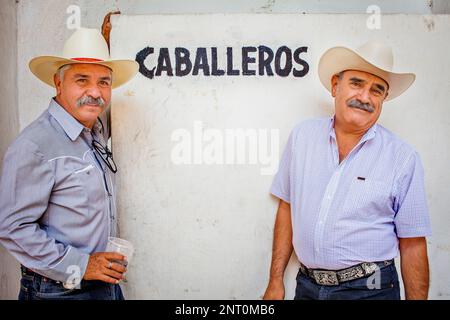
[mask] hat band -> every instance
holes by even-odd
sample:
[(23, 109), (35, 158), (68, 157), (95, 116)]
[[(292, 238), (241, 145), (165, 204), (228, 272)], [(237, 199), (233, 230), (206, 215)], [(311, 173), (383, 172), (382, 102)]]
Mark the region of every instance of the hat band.
[(71, 60), (81, 61), (88, 62), (100, 62), (105, 60), (93, 58), (85, 58), (81, 57), (83, 58), (71, 58)]

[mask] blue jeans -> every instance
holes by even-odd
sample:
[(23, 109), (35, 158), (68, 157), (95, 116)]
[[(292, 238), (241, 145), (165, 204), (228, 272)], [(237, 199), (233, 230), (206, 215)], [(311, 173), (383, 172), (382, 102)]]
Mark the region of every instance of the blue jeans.
[(345, 282), (335, 286), (327, 286), (319, 285), (312, 279), (299, 272), (296, 279), (297, 283), (296, 292), (294, 300), (400, 300), (400, 290), (398, 276), (394, 263), (379, 270), (379, 276), (378, 281), (373, 281), (374, 277), (370, 276)]
[(99, 281), (89, 281), (81, 280), (80, 289), (65, 289), (62, 283), (43, 277), (35, 273), (26, 273), (22, 272), (21, 287), (19, 295), (19, 300), (124, 300), (123, 294), (119, 285), (114, 285)]

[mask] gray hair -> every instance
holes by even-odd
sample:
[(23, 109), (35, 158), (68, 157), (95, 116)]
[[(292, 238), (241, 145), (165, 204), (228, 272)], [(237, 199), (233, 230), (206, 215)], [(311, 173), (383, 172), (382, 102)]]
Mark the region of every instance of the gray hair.
[(339, 80), (342, 80), (343, 75), (345, 71), (346, 70), (342, 71), (336, 74)]
[(71, 68), (73, 66), (70, 64), (66, 65), (64, 65), (57, 70), (55, 74), (58, 76), (61, 81), (62, 83), (64, 79), (64, 76), (65, 72)]

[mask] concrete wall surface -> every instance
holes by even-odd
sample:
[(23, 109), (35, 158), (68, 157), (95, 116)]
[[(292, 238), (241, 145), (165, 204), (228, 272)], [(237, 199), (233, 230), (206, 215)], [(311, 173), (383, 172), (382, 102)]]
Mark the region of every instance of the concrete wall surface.
[[(67, 29), (67, 22), (77, 7), (80, 11), (81, 27), (100, 27), (104, 16), (107, 12), (119, 9), (123, 15), (196, 14), (297, 14), (304, 13), (308, 16), (315, 14), (331, 13), (338, 17), (341, 13), (356, 14), (366, 14), (368, 7), (375, 4), (386, 17), (392, 14), (407, 14), (420, 15), (421, 30), (431, 38), (418, 41), (412, 33), (404, 39), (410, 48), (417, 42), (417, 55), (412, 55), (423, 62), (414, 61), (421, 72), (431, 67), (427, 75), (438, 75), (436, 79), (442, 76), (442, 70), (448, 70), (448, 48), (444, 46), (448, 38), (448, 16), (438, 15), (450, 13), (449, 0), (347, 0), (343, 1), (323, 0), (254, 0), (238, 1), (204, 0), (183, 1), (175, 0), (38, 0), (0, 0), (0, 66), (2, 83), (0, 90), (0, 159), (4, 157), (7, 147), (17, 134), (47, 108), (49, 100), (55, 90), (37, 80), (28, 69), (30, 59), (39, 55), (57, 55), (61, 53), (64, 42), (74, 30)], [(433, 220), (434, 234), (430, 244), (430, 258), (433, 262), (431, 296), (435, 298), (447, 298), (450, 293), (448, 278), (441, 278), (449, 264), (449, 253), (448, 224), (444, 214), (448, 211), (447, 196), (441, 194), (448, 186), (449, 180), (445, 170), (439, 180), (433, 165), (448, 162), (448, 151), (434, 149), (432, 144), (438, 144), (442, 133), (447, 133), (448, 123), (444, 117), (431, 126), (424, 126), (426, 136), (408, 126), (397, 127), (395, 120), (401, 118), (410, 119), (416, 117), (433, 122), (435, 114), (425, 109), (416, 108), (414, 113), (407, 112), (405, 104), (382, 115), (381, 122), (414, 144), (420, 151), (426, 165), (432, 168), (426, 181), (430, 199), (430, 211), (438, 213)], [(0, 299), (16, 299), (19, 287), (19, 275), (18, 264), (0, 245)], [(156, 292), (152, 281), (148, 290), (137, 284), (134, 292), (130, 285), (138, 281), (132, 275), (126, 289), (130, 298), (175, 297), (203, 297), (205, 292), (189, 286), (187, 292), (173, 294), (168, 291)], [(433, 105), (440, 112), (444, 112), (446, 106), (440, 102), (448, 95), (448, 86), (446, 93), (436, 85), (415, 101), (414, 104)], [(263, 249), (269, 251), (271, 233), (274, 204), (269, 202), (264, 228), (255, 230), (256, 234), (264, 234)], [(250, 291), (228, 292), (226, 297), (250, 297), (253, 290), (259, 296), (265, 284), (252, 285)], [(290, 109), (292, 124), (306, 115), (314, 116), (316, 111), (309, 109)], [(265, 278), (270, 257), (268, 251), (261, 251), (260, 260), (265, 263), (259, 268), (261, 279)], [(326, 97), (321, 97), (321, 115), (329, 114), (331, 110)], [(348, 45), (357, 45), (358, 32), (353, 31), (357, 38), (343, 38)], [(288, 279), (292, 279), (296, 266), (294, 258), (289, 266)], [(434, 83), (434, 79), (427, 84), (423, 76), (416, 83), (416, 88)], [(287, 131), (282, 131), (280, 138), (280, 149), (283, 145)], [(447, 50), (441, 52), (433, 45), (440, 41), (440, 47)], [(446, 63), (437, 66), (431, 63), (441, 60)], [(315, 91), (320, 91), (318, 84), (311, 82)], [(405, 70), (410, 66), (405, 62), (400, 60)], [(203, 222), (205, 228), (215, 221)], [(289, 280), (289, 290), (292, 294), (292, 280)], [(124, 230), (130, 230), (131, 225), (124, 226)], [(162, 281), (164, 275), (159, 275), (158, 281)], [(217, 297), (221, 296), (219, 291), (215, 291)], [(443, 30), (443, 26), (447, 26), (447, 31)], [(419, 28), (413, 24), (412, 29)], [(393, 23), (393, 29), (398, 27)], [(120, 98), (117, 104), (120, 108)], [(266, 183), (271, 179), (266, 177)]]
[[(17, 17), (16, 2), (7, 0), (0, 0), (0, 50), (1, 54), (0, 63), (0, 79), (1, 79), (0, 92), (0, 159), (4, 159), (3, 158), (8, 146), (18, 133), (19, 129), (17, 99)], [(17, 297), (19, 286), (19, 279), (18, 264), (1, 245), (0, 248), (0, 299), (11, 298)], [(0, 163), (0, 173), (2, 168), (2, 163)]]

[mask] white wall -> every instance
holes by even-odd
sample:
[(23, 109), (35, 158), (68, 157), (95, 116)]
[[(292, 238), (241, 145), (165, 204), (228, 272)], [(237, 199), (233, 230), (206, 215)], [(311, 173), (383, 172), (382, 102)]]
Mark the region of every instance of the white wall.
[[(0, 0), (0, 50), (1, 54), (0, 65), (0, 81), (1, 79), (0, 94), (0, 159), (3, 159), (4, 155), (9, 144), (15, 137), (19, 131), (17, 103), (17, 70), (16, 66), (17, 56), (17, 33), (16, 6), (14, 1)], [(18, 264), (1, 245), (0, 248), (0, 299), (11, 298), (17, 297), (19, 285), (19, 277)], [(2, 163), (0, 163), (0, 173), (2, 168)]]
[[(294, 13), (298, 12), (321, 13), (325, 12), (340, 13), (364, 13), (367, 6), (374, 3), (379, 5), (384, 13), (450, 13), (447, 0), (434, 1), (430, 8), (428, 0), (380, 0), (376, 1), (370, 0), (327, 1), (319, 0), (257, 0), (237, 1), (205, 0), (189, 1), (167, 0), (99, 0), (95, 1), (81, 0), (0, 0), (0, 11), (2, 15), (0, 22), (2, 55), (0, 60), (2, 84), (0, 88), (0, 92), (5, 98), (0, 105), (0, 156), (3, 157), (6, 147), (17, 133), (39, 115), (47, 106), (49, 99), (53, 94), (53, 90), (35, 79), (29, 71), (27, 62), (34, 56), (46, 54), (58, 54), (62, 49), (64, 41), (72, 32), (65, 27), (67, 16), (66, 9), (71, 5), (79, 5), (82, 13), (81, 24), (85, 27), (99, 27), (105, 14), (109, 11), (119, 9), (125, 14), (190, 13)], [(0, 298), (16, 298), (18, 286), (17, 278), (18, 274), (16, 262), (0, 248)], [(442, 290), (444, 296), (448, 291)], [(441, 250), (449, 250), (445, 246)]]
[[(119, 9), (124, 14), (163, 14), (186, 13), (294, 13), (298, 12), (317, 13), (365, 13), (368, 5), (377, 4), (380, 8), (382, 13), (407, 13), (428, 14), (432, 12), (427, 0), (349, 0), (343, 1), (325, 0), (248, 0), (244, 1), (202, 0), (187, 1), (171, 0), (98, 0), (94, 1), (84, 0), (20, 0), (18, 4), (18, 42), (18, 83), (22, 84), (18, 87), (19, 122), (21, 130), (40, 114), (47, 107), (49, 98), (54, 93), (51, 88), (37, 81), (29, 71), (28, 66), (29, 60), (39, 54), (59, 54), (65, 41), (73, 31), (66, 28), (66, 21), (69, 15), (66, 11), (70, 5), (78, 5), (81, 10), (81, 27), (100, 27), (104, 16), (107, 12)], [(443, 3), (432, 13), (450, 13), (449, 8)]]
[[(447, 270), (450, 265), (449, 241), (450, 225), (447, 213), (450, 206), (447, 189), (450, 184), (450, 173), (447, 169), (450, 153), (447, 146), (450, 133), (448, 100), (450, 93), (450, 61), (446, 58), (450, 50), (449, 38), (450, 16), (390, 15), (382, 17), (379, 31), (366, 28), (367, 15), (275, 14), (212, 14), (207, 15), (174, 15), (124, 16), (114, 19), (111, 49), (114, 58), (134, 58), (139, 51), (148, 45), (156, 49), (167, 46), (172, 54), (175, 47), (190, 48), (192, 62), (197, 47), (217, 47), (219, 66), (225, 68), (225, 47), (232, 46), (235, 66), (239, 65), (241, 47), (263, 44), (275, 50), (282, 44), (294, 49), (300, 46), (308, 46), (308, 52), (301, 56), (309, 63), (310, 71), (304, 78), (255, 76), (215, 77), (196, 76), (147, 78), (140, 74), (125, 86), (115, 91), (113, 101), (113, 141), (118, 167), (118, 199), (122, 236), (136, 244), (136, 253), (130, 266), (129, 281), (124, 287), (129, 298), (180, 299), (258, 299), (264, 293), (269, 271), (273, 226), (277, 204), (268, 191), (274, 175), (261, 175), (262, 164), (201, 164), (202, 159), (181, 165), (174, 162), (172, 154), (179, 141), (172, 141), (172, 133), (184, 128), (198, 142), (194, 123), (201, 120), (206, 130), (214, 129), (221, 138), (225, 129), (279, 130), (281, 150), (285, 145), (289, 131), (301, 120), (333, 114), (333, 100), (318, 79), (317, 66), (321, 53), (335, 45), (355, 47), (370, 39), (386, 41), (393, 46), (395, 70), (399, 72), (414, 72), (418, 79), (404, 95), (384, 105), (380, 123), (409, 143), (419, 152), (424, 163), (428, 201), (434, 234), (428, 240), (431, 271), (430, 299), (450, 298), (450, 277)], [(285, 278), (287, 299), (294, 297), (295, 275), (299, 265), (292, 260)], [(157, 53), (145, 61), (149, 69), (156, 65)], [(236, 149), (219, 147), (219, 154), (227, 155)], [(205, 142), (200, 135), (200, 144), (211, 147), (213, 138)], [(269, 145), (278, 137), (268, 139)], [(268, 144), (257, 144), (260, 149)], [(295, 34), (286, 30), (299, 30)]]

